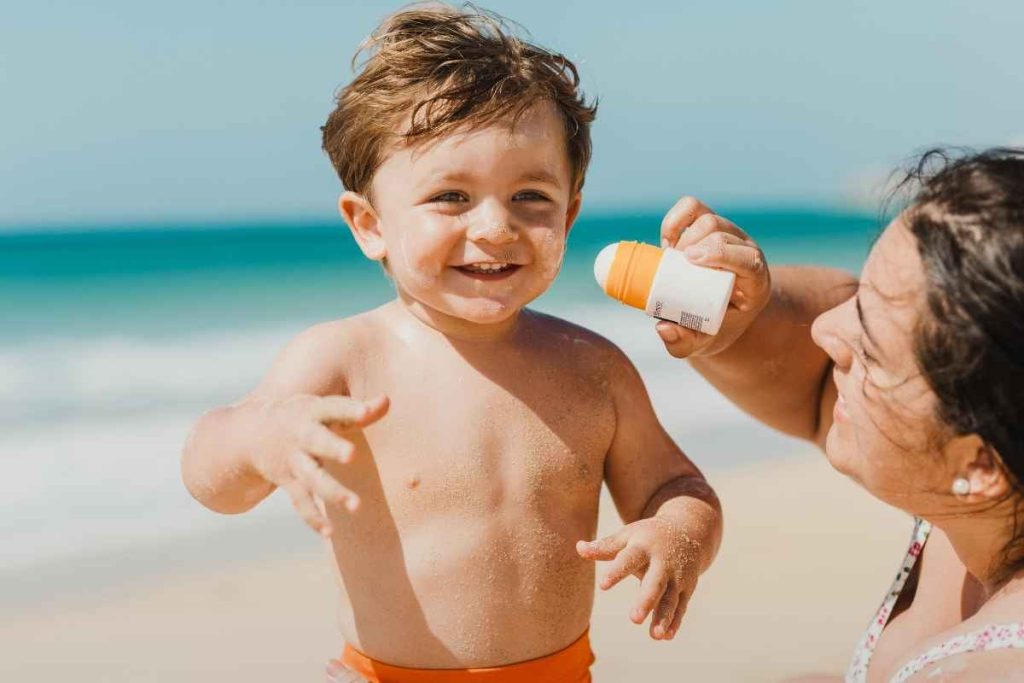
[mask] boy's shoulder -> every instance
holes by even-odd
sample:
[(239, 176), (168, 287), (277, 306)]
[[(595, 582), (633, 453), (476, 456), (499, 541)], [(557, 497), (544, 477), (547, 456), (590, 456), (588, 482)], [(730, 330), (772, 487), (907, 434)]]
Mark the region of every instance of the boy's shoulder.
[(593, 330), (552, 315), (531, 310), (530, 312), (536, 327), (542, 331), (546, 341), (560, 352), (567, 352), (584, 363), (590, 369), (603, 368), (610, 370), (632, 368), (632, 364), (626, 355), (616, 344)]
[(264, 383), (278, 391), (326, 395), (347, 393), (347, 380), (352, 361), (371, 347), (380, 327), (375, 310), (347, 318), (317, 323), (299, 333), (288, 342), (275, 361)]

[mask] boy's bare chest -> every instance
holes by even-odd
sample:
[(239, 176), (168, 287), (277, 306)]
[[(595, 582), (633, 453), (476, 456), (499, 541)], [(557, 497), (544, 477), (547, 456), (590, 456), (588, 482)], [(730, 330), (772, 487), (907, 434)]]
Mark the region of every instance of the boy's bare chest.
[(530, 501), (596, 491), (603, 477), (603, 464), (614, 430), (614, 411), (606, 389), (578, 374), (558, 367), (511, 367), (483, 372), (473, 367), (413, 367), (395, 364), (365, 378), (365, 396), (383, 392), (391, 398), (391, 409), (386, 417), (365, 432), (385, 492), (430, 499), (434, 493), (456, 504), (491, 506), (501, 501)]

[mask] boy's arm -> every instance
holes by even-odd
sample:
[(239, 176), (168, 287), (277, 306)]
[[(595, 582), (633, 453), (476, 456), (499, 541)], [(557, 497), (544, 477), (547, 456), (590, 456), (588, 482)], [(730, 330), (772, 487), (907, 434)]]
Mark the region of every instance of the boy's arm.
[(605, 479), (618, 511), (626, 526), (614, 535), (589, 543), (580, 543), (577, 550), (584, 559), (615, 560), (600, 584), (606, 590), (631, 574), (641, 577), (640, 593), (630, 618), (639, 625), (653, 609), (650, 633), (654, 639), (670, 638), (674, 635), (699, 576), (712, 563), (721, 541), (722, 517), (717, 497), (698, 469), (680, 450), (659, 423), (641, 379), (629, 360), (616, 349), (615, 376), (611, 383), (616, 414), (616, 430), (605, 462)]
[(181, 463), (183, 481), (193, 497), (210, 509), (228, 514), (247, 511), (279, 487), (286, 490), (299, 514), (316, 530), (327, 535), (331, 530), (316, 500), (355, 508), (359, 498), (331, 477), (321, 465), (324, 460), (346, 463), (351, 459), (354, 448), (345, 436), (345, 430), (357, 430), (379, 419), (388, 410), (386, 397), (364, 402), (340, 394), (345, 392), (344, 378), (337, 359), (345, 341), (336, 323), (311, 328), (292, 341), (281, 353), (258, 388), (240, 402), (213, 410), (200, 417), (185, 443)]

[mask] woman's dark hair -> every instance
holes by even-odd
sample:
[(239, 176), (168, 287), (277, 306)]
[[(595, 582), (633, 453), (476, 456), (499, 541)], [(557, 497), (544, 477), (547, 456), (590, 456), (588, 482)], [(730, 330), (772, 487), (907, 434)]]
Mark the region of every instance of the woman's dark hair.
[(916, 239), (926, 278), (926, 309), (915, 332), (915, 350), (920, 368), (938, 398), (938, 418), (957, 434), (976, 433), (996, 451), (1017, 489), (1024, 494), (1024, 360), (1024, 149), (996, 148), (978, 153), (931, 150), (919, 158), (902, 184), (914, 183), (918, 187), (904, 216), (905, 224)]

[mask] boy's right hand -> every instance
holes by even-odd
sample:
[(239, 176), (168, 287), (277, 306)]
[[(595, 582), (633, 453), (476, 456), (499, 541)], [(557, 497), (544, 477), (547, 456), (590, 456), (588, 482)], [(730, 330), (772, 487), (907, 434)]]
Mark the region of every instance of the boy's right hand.
[(296, 510), (311, 528), (326, 537), (333, 533), (329, 522), (317, 501), (344, 506), (351, 512), (359, 506), (359, 497), (340, 483), (324, 469), (323, 462), (328, 461), (344, 464), (350, 462), (355, 450), (353, 443), (345, 436), (375, 422), (385, 415), (390, 401), (384, 396), (365, 401), (343, 396), (296, 395), (281, 400), (253, 400), (251, 404), (258, 423), (254, 445), (250, 452), (250, 464), (261, 477), (287, 492)]
[(767, 304), (771, 293), (771, 278), (763, 252), (753, 239), (732, 222), (716, 214), (707, 206), (693, 197), (684, 197), (678, 201), (666, 215), (661, 225), (661, 246), (680, 249), (693, 264), (734, 272), (736, 276), (733, 292), (719, 332), (714, 336), (705, 334), (664, 321), (657, 322), (656, 329), (669, 353), (678, 358), (700, 355), (710, 356), (726, 349), (747, 330)]

